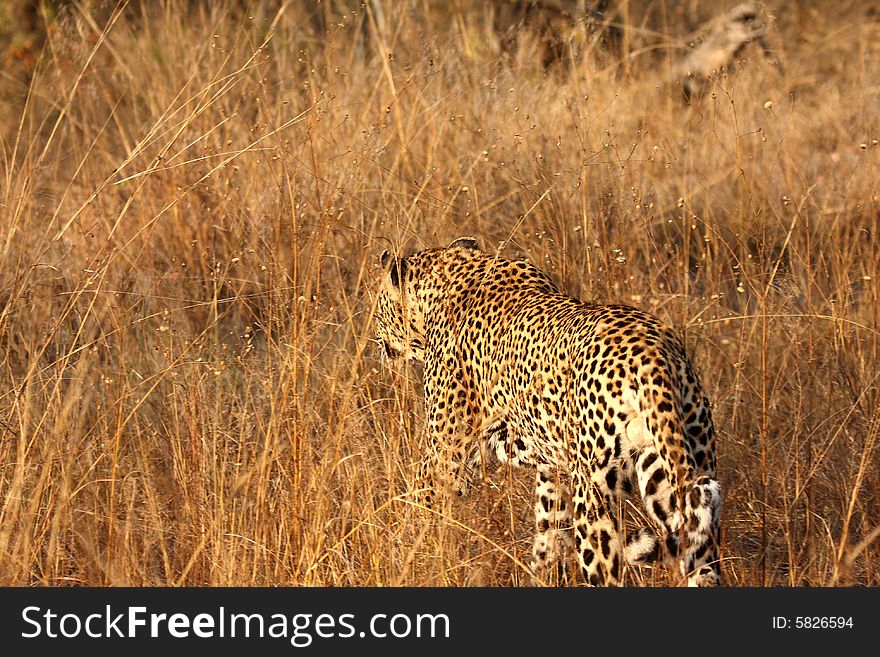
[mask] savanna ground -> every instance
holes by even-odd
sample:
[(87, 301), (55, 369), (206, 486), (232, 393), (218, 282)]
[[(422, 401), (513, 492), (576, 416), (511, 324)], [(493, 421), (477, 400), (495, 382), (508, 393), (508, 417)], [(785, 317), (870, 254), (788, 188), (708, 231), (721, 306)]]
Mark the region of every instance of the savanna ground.
[[(689, 106), (668, 76), (695, 25), (731, 4), (706, 0), (625, 3), (617, 39), (545, 67), (526, 30), (517, 49), (502, 51), (480, 2), (265, 3), (125, 2), (42, 3), (43, 35), (9, 48), (0, 84), (0, 579), (4, 585), (513, 585), (529, 583), (532, 474), (501, 469), (463, 500), (434, 515), (411, 503), (414, 466), (424, 445), (419, 371), (384, 368), (370, 336), (371, 286), (382, 249), (415, 249), (474, 234), (485, 248), (532, 259), (573, 296), (645, 307), (681, 329), (713, 402), (719, 445), (719, 475), (725, 490), (723, 568), (727, 585), (880, 585), (880, 471), (878, 467), (880, 319), (880, 15), (855, 0), (777, 3), (770, 39), (784, 64), (784, 74), (753, 48)], [(679, 584), (673, 568), (627, 570), (629, 584)]]

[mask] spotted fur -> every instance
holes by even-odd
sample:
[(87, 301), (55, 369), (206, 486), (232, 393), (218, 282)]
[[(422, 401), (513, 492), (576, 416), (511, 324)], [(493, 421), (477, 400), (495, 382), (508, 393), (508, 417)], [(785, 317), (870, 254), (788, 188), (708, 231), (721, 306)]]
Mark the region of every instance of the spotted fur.
[[(473, 239), (463, 238), (444, 248), (426, 250), (401, 259), (382, 254), (384, 270), (377, 301), (374, 331), (388, 357), (423, 361), (429, 447), (419, 472), (419, 488), (424, 504), (432, 506), (439, 488), (464, 493), (472, 474), (492, 454), (502, 463), (536, 467), (535, 525), (532, 565), (536, 578), (544, 578), (547, 566), (573, 544), (585, 580), (592, 585), (614, 585), (621, 581), (623, 563), (640, 564), (680, 555), (681, 572), (693, 586), (717, 585), (720, 579), (718, 555), (721, 491), (716, 476), (715, 442), (709, 404), (679, 337), (658, 319), (632, 306), (587, 304), (563, 294), (545, 274), (527, 262), (506, 259), (482, 252)], [(630, 496), (640, 498), (652, 525), (620, 537), (619, 502)]]

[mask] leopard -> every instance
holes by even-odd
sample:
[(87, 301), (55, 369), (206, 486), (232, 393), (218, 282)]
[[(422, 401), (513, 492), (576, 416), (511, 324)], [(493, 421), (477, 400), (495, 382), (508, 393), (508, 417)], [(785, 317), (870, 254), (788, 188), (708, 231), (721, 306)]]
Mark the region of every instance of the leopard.
[[(430, 248), (406, 255), (381, 253), (373, 310), (373, 339), (379, 344), (381, 357), (390, 363), (420, 362), (422, 369), (428, 446), (417, 467), (415, 490), (419, 504), (432, 510), (440, 499), (466, 494), (476, 472), (492, 457), (502, 464), (535, 469), (534, 530), (530, 570), (536, 582), (547, 582), (551, 567), (573, 551), (578, 559), (574, 569), (589, 587), (624, 585), (624, 567), (679, 561), (680, 583), (690, 586), (721, 585), (720, 548), (722, 489), (716, 474), (717, 457), (710, 403), (678, 332), (655, 316), (633, 306), (590, 303), (565, 294), (548, 275), (525, 259), (509, 259), (480, 248), (477, 238), (463, 236), (446, 247)], [(641, 508), (642, 526), (627, 532), (622, 512), (624, 501)]]

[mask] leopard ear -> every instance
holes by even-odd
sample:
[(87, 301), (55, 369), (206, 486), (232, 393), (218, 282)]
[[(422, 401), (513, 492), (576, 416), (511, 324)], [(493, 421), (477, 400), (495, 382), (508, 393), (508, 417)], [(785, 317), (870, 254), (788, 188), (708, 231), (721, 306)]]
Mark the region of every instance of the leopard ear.
[(388, 250), (384, 250), (380, 257), (380, 263), (383, 268), (390, 266), (390, 275), (392, 284), (396, 287), (400, 287), (401, 281), (406, 274), (407, 267), (405, 258), (392, 257)]
[(462, 248), (468, 250), (479, 250), (479, 246), (476, 239), (472, 237), (463, 237), (457, 239), (450, 244), (448, 248)]
[(400, 287), (402, 281), (406, 275), (407, 269), (407, 264), (405, 259), (402, 258), (395, 261), (391, 268), (391, 282), (396, 287)]
[(381, 258), (382, 266), (386, 268), (390, 262), (390, 276), (392, 285), (399, 288), (403, 279), (406, 275), (407, 269), (407, 264), (405, 258), (392, 258), (387, 251), (382, 254)]

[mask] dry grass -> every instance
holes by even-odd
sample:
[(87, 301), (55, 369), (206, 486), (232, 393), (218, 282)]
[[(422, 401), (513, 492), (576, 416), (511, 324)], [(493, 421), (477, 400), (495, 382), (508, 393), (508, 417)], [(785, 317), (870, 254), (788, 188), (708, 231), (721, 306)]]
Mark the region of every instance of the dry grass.
[[(499, 62), (482, 13), (411, 2), (332, 17), (325, 32), (310, 3), (240, 5), (166, 0), (88, 11), (72, 4), (50, 30), (45, 53), (28, 79), (7, 71), (0, 82), (0, 583), (8, 585), (523, 585), (530, 548), (531, 474), (501, 470), (464, 501), (432, 516), (407, 502), (423, 438), (418, 372), (384, 370), (369, 339), (374, 256), (390, 245), (418, 248), (470, 234), (510, 255), (526, 254), (573, 295), (646, 307), (682, 329), (714, 404), (725, 505), (724, 576), (729, 585), (880, 584), (878, 433), (880, 429), (880, 298), (880, 111), (880, 23), (858, 2), (785, 3), (775, 26), (786, 77), (753, 51), (697, 105), (684, 107), (663, 79), (676, 52), (640, 44), (639, 36), (674, 28), (679, 3), (667, 0), (625, 30), (626, 61), (608, 55), (544, 71), (534, 56)], [(674, 573), (660, 568), (627, 572), (630, 584), (675, 584)], [(709, 14), (726, 3), (685, 3)]]

